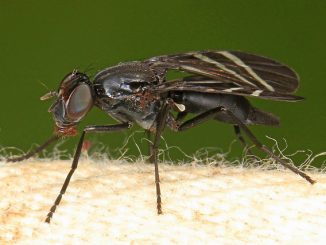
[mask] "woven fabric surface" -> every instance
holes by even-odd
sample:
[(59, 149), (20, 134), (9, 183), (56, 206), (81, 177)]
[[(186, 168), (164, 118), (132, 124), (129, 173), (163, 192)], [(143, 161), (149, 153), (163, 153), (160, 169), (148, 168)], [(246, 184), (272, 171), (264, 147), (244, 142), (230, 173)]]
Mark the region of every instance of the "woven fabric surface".
[(50, 224), (43, 222), (59, 191), (70, 168), (70, 161), (37, 162), (32, 160), (21, 163), (0, 165), (0, 244), (156, 244), (321, 244), (325, 244), (326, 236), (326, 175), (319, 173), (310, 173), (318, 183), (311, 185), (300, 177), (287, 170), (263, 170), (252, 168), (187, 165), (174, 166), (163, 164), (159, 166), (160, 171), (163, 211), (163, 215), (157, 215), (153, 165), (141, 163), (123, 163), (116, 161), (107, 163), (83, 161), (79, 165), (61, 202)]

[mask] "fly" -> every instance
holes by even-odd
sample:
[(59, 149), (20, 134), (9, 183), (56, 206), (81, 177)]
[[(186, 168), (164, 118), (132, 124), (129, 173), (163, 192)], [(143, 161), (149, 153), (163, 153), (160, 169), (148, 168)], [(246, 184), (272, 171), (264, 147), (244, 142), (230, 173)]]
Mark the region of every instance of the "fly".
[[(187, 130), (209, 120), (214, 120), (230, 124), (234, 127), (236, 135), (242, 144), (247, 145), (241, 133), (245, 133), (257, 148), (269, 155), (282, 165), (305, 179), (312, 184), (316, 182), (302, 171), (281, 159), (257, 139), (249, 129), (247, 125), (260, 125), (275, 126), (279, 125), (279, 118), (268, 112), (263, 111), (251, 105), (246, 97), (255, 97), (271, 100), (298, 102), (304, 98), (294, 95), (299, 85), (299, 79), (297, 75), (292, 69), (285, 65), (266, 57), (237, 51), (200, 51), (169, 55), (158, 56), (142, 61), (128, 62), (104, 69), (97, 74), (92, 81), (87, 75), (75, 70), (64, 77), (56, 92), (51, 92), (41, 97), (42, 100), (55, 99), (49, 110), (53, 115), (55, 123), (55, 131), (53, 136), (41, 146), (24, 156), (8, 159), (13, 162), (27, 159), (41, 151), (52, 143), (65, 136), (77, 136), (77, 125), (94, 106), (100, 109), (119, 122), (114, 125), (98, 125), (86, 126), (82, 131), (73, 160), (71, 168), (57, 197), (47, 216), (45, 221), (49, 223), (67, 188), (70, 180), (78, 165), (85, 134), (128, 130), (134, 123), (139, 125), (155, 138), (151, 146), (150, 161), (154, 163), (155, 169), (155, 180), (157, 199), (157, 213), (162, 214), (160, 184), (157, 155), (161, 134), (166, 126), (176, 132)], [(169, 70), (180, 70), (185, 75), (173, 80), (166, 80), (166, 75)], [(187, 114), (194, 115), (190, 120), (184, 120)]]

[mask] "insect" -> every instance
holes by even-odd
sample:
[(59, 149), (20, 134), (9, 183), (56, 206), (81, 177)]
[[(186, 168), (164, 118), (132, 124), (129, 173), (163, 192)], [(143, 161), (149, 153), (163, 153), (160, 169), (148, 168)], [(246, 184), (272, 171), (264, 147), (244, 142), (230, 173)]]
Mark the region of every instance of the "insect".
[[(135, 123), (139, 125), (154, 137), (151, 147), (151, 155), (150, 159), (155, 165), (155, 180), (157, 199), (157, 213), (162, 214), (160, 183), (157, 157), (161, 134), (166, 126), (172, 130), (178, 132), (189, 129), (208, 120), (215, 120), (233, 125), (237, 137), (245, 145), (245, 141), (242, 135), (243, 131), (257, 148), (268, 154), (279, 163), (313, 184), (314, 180), (302, 171), (282, 160), (258, 140), (249, 129), (247, 125), (260, 125), (275, 126), (279, 125), (279, 119), (271, 113), (263, 111), (253, 106), (246, 97), (256, 97), (269, 100), (290, 101), (299, 101), (304, 98), (293, 95), (299, 85), (299, 79), (296, 73), (287, 66), (271, 59), (257, 55), (236, 51), (200, 51), (169, 55), (158, 56), (142, 61), (128, 62), (104, 69), (97, 74), (92, 81), (87, 75), (76, 70), (66, 75), (61, 82), (57, 91), (46, 94), (40, 99), (45, 100), (52, 98), (56, 99), (49, 109), (53, 115), (55, 126), (54, 136), (38, 148), (24, 156), (8, 159), (8, 161), (18, 161), (26, 159), (41, 151), (49, 145), (64, 136), (77, 136), (77, 125), (95, 105), (120, 123), (113, 125), (96, 125), (86, 126), (82, 131), (74, 156), (71, 168), (66, 178), (58, 196), (50, 210), (45, 221), (49, 223), (67, 188), (70, 180), (78, 164), (85, 135), (89, 133), (109, 132), (127, 130)], [(177, 79), (167, 80), (166, 75), (169, 70), (178, 70), (184, 73)], [(187, 114), (194, 115), (190, 120), (184, 120)]]

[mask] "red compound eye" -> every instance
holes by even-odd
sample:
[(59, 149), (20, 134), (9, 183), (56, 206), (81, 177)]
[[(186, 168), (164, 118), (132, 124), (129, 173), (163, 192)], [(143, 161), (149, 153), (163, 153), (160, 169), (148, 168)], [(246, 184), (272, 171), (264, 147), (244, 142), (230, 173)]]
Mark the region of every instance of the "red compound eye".
[(81, 84), (76, 87), (72, 92), (69, 97), (66, 103), (66, 111), (67, 115), (70, 119), (74, 121), (78, 121), (83, 117), (84, 117), (89, 110), (92, 106), (93, 105), (93, 101), (91, 91), (91, 89), (88, 84)]

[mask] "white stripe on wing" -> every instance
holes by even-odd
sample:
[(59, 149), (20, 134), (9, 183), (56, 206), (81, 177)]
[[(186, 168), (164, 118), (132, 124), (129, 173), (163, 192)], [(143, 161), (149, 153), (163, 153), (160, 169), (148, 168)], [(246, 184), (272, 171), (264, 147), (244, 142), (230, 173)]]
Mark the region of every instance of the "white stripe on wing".
[(225, 51), (220, 51), (216, 53), (218, 53), (221, 54), (232, 61), (233, 62), (237, 65), (245, 69), (248, 73), (249, 74), (260, 83), (270, 91), (275, 91), (273, 87), (270, 85), (264, 80), (260, 77), (258, 75), (251, 67), (247, 65), (240, 59), (234, 55), (229, 52)]

